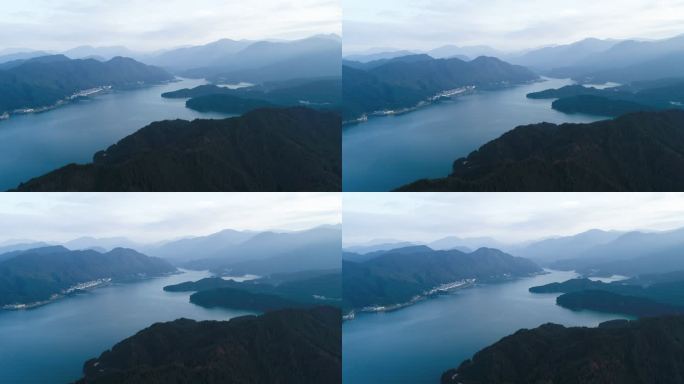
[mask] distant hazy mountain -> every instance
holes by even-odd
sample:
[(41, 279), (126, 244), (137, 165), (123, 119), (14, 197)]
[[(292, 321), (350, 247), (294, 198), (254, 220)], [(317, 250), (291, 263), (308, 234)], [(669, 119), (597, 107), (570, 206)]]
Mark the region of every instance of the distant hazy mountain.
[(414, 297), (441, 285), (465, 279), (476, 279), (483, 282), (490, 282), (531, 275), (542, 271), (539, 267), (529, 260), (515, 257), (494, 249), (482, 248), (470, 253), (464, 253), (457, 250), (445, 251), (435, 251), (423, 245), (390, 251), (368, 261), (357, 263), (343, 260), (343, 288), (344, 308), (348, 310), (377, 305), (388, 305), (406, 303)]
[(363, 54), (356, 54), (345, 56), (344, 57), (345, 60), (353, 61), (362, 63), (366, 63), (374, 61), (391, 59), (399, 57), (412, 55), (416, 54), (416, 52), (404, 50), (398, 50), (394, 51), (389, 51), (373, 53)]
[(495, 58), (481, 57), (471, 61), (465, 61), (458, 59), (434, 59), (427, 55), (415, 55), (395, 58), (367, 70), (343, 66), (343, 98), (344, 102), (343, 115), (345, 120), (357, 119), (363, 115), (379, 111), (412, 108), (441, 92), (466, 86), (474, 86), (486, 88), (529, 82), (539, 77), (524, 67), (512, 65)]
[(571, 44), (545, 47), (530, 51), (518, 56), (512, 55), (508, 55), (508, 60), (516, 64), (522, 65), (541, 70), (550, 70), (555, 68), (571, 66), (584, 60), (595, 54), (607, 51), (620, 42), (616, 40), (603, 40), (592, 38), (588, 38)]
[(153, 247), (147, 251), (148, 254), (166, 259), (175, 263), (181, 263), (215, 256), (222, 251), (229, 249), (250, 239), (258, 234), (258, 232), (250, 231), (239, 231), (227, 229), (207, 236), (202, 236), (178, 240), (169, 242), (157, 247)]
[(338, 309), (330, 307), (321, 307), (312, 309), (291, 309), (273, 312), (258, 316), (246, 316), (224, 321), (198, 321), (182, 319), (166, 323), (158, 323), (117, 344), (97, 358), (87, 361), (84, 366), (84, 377), (76, 383), (91, 384), (117, 383), (125, 384), (142, 383), (159, 384), (187, 382), (212, 384), (223, 383), (342, 384), (341, 314)]
[(251, 44), (239, 51), (225, 56), (208, 65), (200, 65), (180, 73), (185, 76), (207, 78), (214, 82), (221, 83), (232, 83), (243, 82), (260, 83), (270, 81), (282, 81), (292, 79), (324, 77), (340, 77), (341, 49), (341, 41), (338, 35), (320, 35), (300, 40), (272, 42), (268, 41), (262, 41)]
[(629, 232), (621, 235), (609, 242), (595, 246), (583, 252), (579, 252), (576, 257), (565, 260), (561, 260), (558, 266), (562, 264), (573, 262), (580, 263), (593, 263), (593, 264), (611, 261), (626, 260), (644, 256), (670, 249), (671, 247), (684, 246), (684, 228), (676, 230), (663, 232), (641, 232), (637, 231)]
[(432, 57), (439, 59), (458, 58), (464, 60), (469, 60), (481, 56), (496, 57), (500, 58), (504, 56), (504, 53), (488, 46), (465, 46), (461, 47), (454, 45), (444, 45), (446, 46), (439, 47), (426, 52), (428, 54)]
[(684, 344), (678, 341), (684, 338), (684, 317), (679, 316), (648, 318), (633, 321), (617, 320), (603, 323), (597, 328), (577, 327), (569, 328), (554, 324), (546, 324), (531, 330), (521, 330), (476, 353), (473, 358), (462, 363), (458, 369), (453, 369), (443, 373), (441, 384), (565, 383), (628, 384), (655, 383), (677, 383), (684, 365)]
[(82, 237), (68, 241), (62, 244), (67, 248), (73, 250), (83, 250), (97, 248), (109, 250), (116, 248), (129, 248), (139, 250), (142, 246), (140, 244), (123, 237), (97, 238), (91, 237)]
[(123, 139), (106, 150), (95, 154), (93, 163), (84, 165), (72, 164), (22, 184), (17, 189), (24, 191), (273, 191), (339, 191), (341, 187), (341, 123), (338, 113), (321, 112), (306, 108), (256, 110), (239, 117), (221, 120), (168, 121), (156, 122)]
[(506, 245), (492, 238), (486, 237), (462, 238), (455, 236), (450, 236), (427, 243), (429, 247), (435, 250), (445, 250), (456, 249), (465, 252), (470, 252), (474, 249), (484, 248), (482, 247), (491, 248), (504, 248)]
[(633, 276), (651, 273), (661, 273), (684, 270), (684, 260), (681, 256), (684, 252), (684, 228), (672, 231), (651, 233), (635, 232), (630, 232), (622, 235), (610, 242), (589, 249), (584, 252), (579, 253), (576, 257), (558, 261), (550, 265), (555, 268), (570, 269), (575, 269), (585, 273), (618, 274)]
[[(684, 51), (678, 51), (653, 59), (622, 67), (605, 69), (597, 71), (588, 71), (572, 77), (580, 82), (593, 82), (597, 83), (610, 82), (626, 83), (640, 81), (648, 81), (671, 77), (682, 77), (683, 75), (681, 68), (684, 66)], [(684, 50), (684, 46), (680, 49)]]
[(345, 252), (342, 259), (357, 262), (367, 261), (391, 251), (409, 250), (416, 246), (426, 246), (434, 250), (457, 250), (466, 253), (470, 253), (475, 249), (484, 248), (501, 248), (506, 247), (506, 245), (492, 238), (486, 237), (466, 238), (462, 238), (455, 236), (450, 236), (426, 243), (418, 242), (401, 242), (397, 240), (385, 243), (379, 242), (372, 242), (367, 245), (361, 245), (346, 247), (344, 248)]
[(196, 68), (209, 67), (231, 59), (234, 55), (251, 45), (255, 41), (245, 40), (236, 41), (229, 39), (222, 39), (211, 43), (199, 46), (184, 47), (171, 50), (162, 53), (156, 56), (144, 60), (150, 64), (157, 65), (173, 71), (182, 71)]
[(96, 57), (101, 58), (105, 60), (109, 60), (115, 57), (140, 58), (143, 54), (131, 50), (122, 46), (117, 46), (95, 47), (86, 45), (70, 49), (62, 53), (64, 55), (72, 59), (82, 59)]
[[(12, 62), (19, 62), (39, 57), (49, 55), (49, 53), (42, 51), (27, 51), (23, 52), (19, 52), (0, 54), (0, 64)], [(4, 69), (3, 66), (0, 66), (0, 69)]]
[(597, 246), (611, 242), (624, 234), (624, 232), (614, 231), (605, 231), (594, 229), (576, 235), (559, 237), (534, 242), (517, 250), (513, 253), (519, 256), (529, 258), (543, 265), (547, 265), (555, 261), (572, 258)]
[(96, 60), (72, 60), (62, 55), (54, 55), (35, 58), (21, 62), (17, 65), (7, 69), (0, 68), (0, 113), (21, 108), (35, 108), (51, 106), (79, 91), (101, 86), (127, 87), (138, 86), (142, 83), (152, 84), (170, 80), (172, 76), (160, 68), (148, 66), (131, 59), (118, 57), (104, 63)]
[(411, 242), (391, 242), (389, 243), (384, 243), (365, 245), (359, 245), (347, 247), (344, 248), (346, 252), (361, 254), (361, 255), (375, 252), (380, 251), (385, 251), (395, 249), (408, 247), (413, 246), (418, 244)]
[(149, 257), (130, 249), (118, 248), (106, 253), (101, 253), (91, 250), (73, 251), (61, 246), (53, 246), (23, 251), (6, 260), (0, 262), (0, 305), (31, 303), (49, 300), (53, 295), (61, 294), (78, 284), (106, 278), (117, 280), (137, 279), (144, 276), (158, 276), (177, 271), (170, 264), (161, 259)]
[(50, 244), (43, 242), (25, 241), (23, 242), (14, 243), (0, 246), (0, 261), (8, 259), (13, 257), (17, 255), (26, 250), (46, 247), (50, 246)]
[(454, 162), (452, 174), (444, 179), (422, 180), (398, 189), (404, 191), (674, 191), (684, 188), (684, 176), (681, 171), (684, 163), (684, 111), (673, 110), (661, 112), (645, 112), (626, 115), (616, 119), (587, 124), (565, 124), (559, 125), (544, 123), (519, 127), (490, 142), (468, 156)]
[(616, 81), (621, 83), (643, 80), (650, 80), (667, 77), (682, 77), (680, 69), (684, 59), (684, 34), (673, 38), (651, 41), (644, 41), (628, 40), (619, 42), (606, 50), (594, 53), (578, 61), (566, 66), (555, 68), (550, 74), (557, 77), (571, 77), (579, 81), (588, 82)]
[(269, 275), (277, 273), (289, 273), (298, 271), (322, 269), (339, 269), (341, 252), (341, 226), (323, 226), (304, 231), (280, 233), (276, 232), (266, 232), (260, 233), (243, 242), (216, 252), (213, 256), (191, 262), (186, 266), (196, 269), (210, 269), (218, 273)]

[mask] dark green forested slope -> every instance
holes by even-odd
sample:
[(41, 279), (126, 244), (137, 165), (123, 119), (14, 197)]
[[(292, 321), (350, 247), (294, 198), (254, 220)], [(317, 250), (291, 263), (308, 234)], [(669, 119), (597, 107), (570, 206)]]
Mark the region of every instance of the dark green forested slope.
[(533, 293), (564, 293), (556, 299), (558, 305), (571, 309), (578, 310), (585, 309), (602, 312), (627, 314), (638, 316), (651, 316), (665, 314), (684, 313), (684, 276), (682, 272), (664, 274), (646, 275), (626, 280), (609, 283), (605, 283), (584, 278), (570, 280), (560, 283), (554, 283), (530, 288), (529, 291)]
[(647, 111), (680, 108), (684, 105), (684, 80), (675, 78), (676, 79), (663, 79), (645, 82), (638, 82), (613, 88), (599, 89), (577, 85), (566, 86), (558, 89), (552, 89), (528, 94), (527, 98), (538, 99), (557, 99), (552, 104), (552, 108), (567, 113), (580, 113), (607, 116), (618, 116), (632, 112)]
[(443, 251), (436, 251), (424, 246), (417, 246), (389, 251), (374, 259), (359, 263), (343, 260), (343, 305), (347, 310), (376, 305), (388, 305), (404, 303), (421, 294), (440, 285), (466, 279), (475, 279), (485, 282), (527, 276), (541, 272), (540, 268), (529, 260), (512, 256), (495, 249), (483, 248), (471, 253), (465, 253), (457, 250)]
[(100, 86), (126, 87), (137, 86), (142, 83), (152, 84), (172, 80), (173, 76), (159, 68), (146, 65), (129, 58), (116, 57), (106, 62), (101, 62), (93, 59), (81, 60), (72, 60), (62, 55), (40, 57), (12, 63), (6, 63), (0, 71), (0, 113), (22, 108), (36, 108), (50, 106), (65, 98), (70, 96), (79, 91)]
[(239, 117), (222, 120), (166, 121), (154, 123), (125, 138), (105, 151), (95, 154), (93, 163), (85, 165), (72, 164), (20, 185), (18, 191), (326, 191), (339, 191), (341, 187), (341, 123), (339, 115), (331, 112), (321, 112), (306, 108), (256, 110)]
[(219, 277), (207, 278), (194, 282), (186, 282), (164, 287), (164, 291), (175, 292), (196, 292), (189, 298), (192, 303), (205, 307), (219, 307), (260, 311), (268, 311), (283, 308), (290, 308), (307, 307), (321, 305), (338, 305), (341, 301), (341, 275), (338, 271), (313, 277), (309, 277), (304, 274), (294, 280), (282, 282), (278, 284), (270, 284), (268, 278), (239, 282), (223, 279)]
[(72, 251), (59, 245), (23, 251), (0, 263), (0, 305), (31, 303), (48, 300), (52, 295), (59, 294), (77, 284), (107, 278), (118, 280), (162, 275), (175, 272), (175, 268), (162, 259), (149, 257), (130, 249), (118, 248), (106, 253), (89, 250)]
[(343, 110), (343, 119), (348, 120), (359, 118), (363, 115), (382, 110), (391, 110), (415, 107), (418, 103), (436, 95), (440, 92), (465, 86), (492, 87), (524, 83), (538, 79), (537, 75), (523, 67), (513, 65), (491, 57), (480, 57), (471, 61), (464, 61), (457, 58), (449, 59), (434, 59), (427, 55), (412, 55), (389, 60), (378, 66), (369, 66), (368, 70), (343, 65), (343, 80), (342, 91), (344, 103)]
[(330, 110), (338, 109), (341, 103), (341, 78), (326, 78), (324, 79), (301, 79), (279, 82), (272, 82), (239, 89), (231, 89), (214, 85), (204, 85), (189, 89), (183, 89), (162, 94), (166, 98), (189, 98), (185, 105), (189, 108), (201, 111), (211, 111), (227, 113), (241, 113), (261, 107), (269, 107), (308, 106), (312, 108)]
[(616, 119), (587, 124), (565, 124), (559, 125), (544, 123), (519, 127), (488, 143), (467, 157), (455, 161), (452, 174), (443, 179), (421, 180), (399, 189), (403, 191), (676, 191), (684, 189), (684, 119), (684, 111), (671, 110), (659, 112), (643, 112), (625, 115)]
[(250, 383), (259, 384), (298, 384), (341, 383), (341, 315), (339, 309), (328, 307), (320, 307), (306, 310), (289, 309), (268, 313), (258, 317), (252, 316), (239, 317), (228, 321), (197, 321), (181, 319), (172, 322), (156, 324), (119, 343), (96, 359), (85, 362), (84, 377), (77, 383), (86, 384), (167, 384), (171, 383), (240, 384)]
[(577, 292), (567, 293), (558, 297), (556, 301), (559, 306), (573, 310), (588, 310), (600, 312), (630, 315), (640, 317), (647, 317), (676, 314), (684, 314), (684, 306), (676, 306), (663, 303), (658, 300), (635, 296), (624, 295), (607, 291), (599, 290), (586, 290)]
[(276, 105), (264, 100), (254, 99), (250, 99), (227, 94), (209, 94), (192, 98), (186, 102), (186, 107), (201, 112), (216, 112), (232, 114), (242, 114), (249, 111), (260, 108), (274, 107)]
[(634, 321), (619, 320), (603, 323), (597, 328), (566, 328), (560, 325), (547, 324), (533, 330), (521, 330), (476, 353), (473, 358), (462, 363), (459, 368), (444, 372), (441, 383), (480, 384), (574, 384), (578, 383), (595, 384), (678, 384), (684, 381), (684, 317), (671, 317), (647, 318)]
[(274, 294), (252, 292), (240, 289), (224, 287), (220, 288), (198, 291), (190, 296), (190, 302), (197, 305), (208, 308), (213, 308), (218, 307), (245, 310), (264, 312), (287, 308), (296, 308), (307, 307), (311, 305), (291, 300)]

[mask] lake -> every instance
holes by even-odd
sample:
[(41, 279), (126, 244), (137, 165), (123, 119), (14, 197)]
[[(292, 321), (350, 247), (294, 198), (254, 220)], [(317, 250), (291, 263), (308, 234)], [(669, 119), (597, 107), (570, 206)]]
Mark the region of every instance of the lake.
[(184, 107), (186, 99), (163, 99), (161, 93), (207, 84), (204, 80), (181, 79), (181, 81), (134, 90), (116, 91), (73, 103), (42, 113), (12, 116), (9, 120), (0, 121), (0, 191), (16, 187), (21, 183), (70, 163), (90, 163), (95, 152), (105, 149), (127, 136), (152, 122), (169, 119), (224, 118), (231, 115), (215, 113), (200, 113)]
[(206, 309), (189, 302), (190, 293), (172, 293), (163, 291), (164, 286), (187, 281), (195, 281), (211, 275), (207, 272), (185, 271), (181, 274), (126, 284), (116, 284), (93, 290), (87, 293), (68, 297), (38, 308), (22, 311), (0, 311), (0, 383), (26, 384), (45, 383), (66, 383), (80, 378), (84, 361), (99, 355), (120, 341), (157, 322), (170, 321), (183, 317), (198, 320), (225, 320), (249, 313), (244, 311), (221, 309)]
[(571, 311), (555, 305), (556, 294), (532, 294), (528, 292), (529, 287), (576, 278), (576, 273), (553, 271), (549, 274), (498, 284), (480, 285), (423, 301), (417, 304), (394, 312), (374, 314), (357, 314), (356, 319), (343, 323), (343, 378), (345, 384), (402, 383), (439, 383), (441, 374), (448, 369), (458, 367), (462, 361), (469, 358), (479, 350), (522, 328), (532, 328), (550, 322), (571, 326), (596, 326), (602, 322), (624, 316), (585, 311)]
[(403, 115), (371, 118), (368, 122), (345, 126), (343, 130), (343, 183), (345, 191), (388, 191), (419, 179), (444, 177), (451, 173), (453, 162), (517, 126), (542, 122), (560, 123), (565, 122), (591, 122), (606, 118), (579, 114), (569, 115), (551, 109), (552, 100), (534, 100), (525, 98), (528, 93), (570, 85), (573, 81), (558, 79), (546, 79), (546, 81), (494, 91), (480, 91), (431, 105)]

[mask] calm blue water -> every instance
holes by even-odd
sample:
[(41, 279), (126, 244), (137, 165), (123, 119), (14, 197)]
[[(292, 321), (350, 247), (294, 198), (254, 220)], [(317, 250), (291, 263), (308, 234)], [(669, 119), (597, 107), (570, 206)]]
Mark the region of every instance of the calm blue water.
[(135, 283), (115, 285), (93, 290), (86, 294), (66, 298), (42, 307), (25, 311), (0, 311), (0, 383), (22, 384), (27, 383), (66, 383), (80, 378), (84, 361), (97, 356), (118, 342), (157, 322), (174, 320), (182, 317), (199, 320), (225, 320), (248, 312), (220, 309), (206, 309), (189, 303), (189, 293), (169, 293), (162, 290), (164, 286), (191, 280), (196, 280), (210, 276), (205, 272), (192, 271), (177, 275)]
[(565, 122), (591, 122), (604, 118), (585, 115), (567, 115), (551, 109), (552, 100), (533, 100), (525, 98), (528, 93), (571, 84), (569, 80), (551, 79), (543, 82), (495, 91), (481, 91), (427, 107), (404, 115), (374, 118), (365, 123), (346, 126), (343, 131), (343, 183), (345, 191), (388, 191), (419, 179), (444, 177), (450, 174), (453, 162), (517, 126), (542, 122), (560, 123)]
[(201, 113), (185, 108), (185, 99), (165, 99), (161, 97), (162, 93), (184, 88), (190, 88), (207, 83), (202, 80), (183, 79), (182, 81), (138, 90), (114, 92), (64, 106), (44, 113), (14, 116), (5, 121), (0, 121), (0, 191), (16, 187), (20, 182), (24, 182), (70, 163), (86, 163), (92, 161), (93, 153), (107, 148), (118, 141), (152, 122), (169, 119), (222, 118), (230, 115), (211, 113)]
[(343, 378), (345, 384), (408, 383), (412, 384), (429, 383), (438, 384), (443, 371), (455, 367), (481, 349), (522, 328), (531, 328), (550, 322), (571, 326), (595, 326), (604, 321), (623, 316), (603, 314), (588, 311), (574, 312), (555, 305), (556, 294), (532, 294), (527, 291), (529, 287), (575, 278), (574, 272), (554, 272), (550, 274), (501, 284), (477, 286), (425, 301), (413, 306), (389, 313), (357, 315), (356, 319), (343, 324)]

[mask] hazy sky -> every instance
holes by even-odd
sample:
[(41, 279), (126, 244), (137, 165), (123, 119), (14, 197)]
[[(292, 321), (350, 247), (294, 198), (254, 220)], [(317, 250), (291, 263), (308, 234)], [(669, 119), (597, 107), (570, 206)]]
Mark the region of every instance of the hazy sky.
[(345, 246), (367, 242), (374, 239), (395, 239), (405, 241), (430, 241), (448, 236), (469, 237), (491, 237), (504, 242), (512, 243), (562, 235), (573, 235), (590, 229), (619, 230), (666, 230), (684, 227), (684, 194), (657, 193), (653, 194), (627, 193), (448, 193), (441, 194), (419, 193), (345, 193), (343, 197), (343, 239)]
[(341, 33), (341, 6), (338, 0), (259, 0), (255, 1), (233, 0), (23, 0), (19, 1), (3, 1), (0, 10), (0, 50), (17, 47), (51, 50), (64, 50), (81, 45), (105, 46), (122, 45), (138, 50), (151, 50), (187, 45), (203, 44), (223, 38), (244, 39), (282, 38), (287, 39), (299, 38), (321, 33)]
[(515, 50), (552, 44), (569, 43), (588, 37), (609, 38), (662, 38), (684, 33), (684, 0), (627, 0), (613, 1), (579, 0), (551, 1), (490, 0), (342, 0), (344, 9), (344, 53), (361, 51), (374, 47), (392, 47), (406, 49), (428, 49), (447, 44), (466, 45), (489, 45), (502, 50)]
[(45, 194), (35, 193), (13, 194), (0, 195), (0, 243), (13, 239), (27, 239), (50, 242), (66, 241), (84, 236), (101, 237), (114, 237), (123, 236), (139, 242), (153, 242), (195, 235), (205, 235), (225, 229), (248, 230), (300, 230), (326, 224), (338, 224), (341, 220), (340, 208), (341, 200), (340, 194), (332, 193), (171, 193), (107, 193)]

